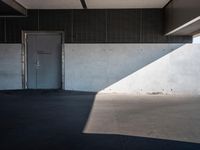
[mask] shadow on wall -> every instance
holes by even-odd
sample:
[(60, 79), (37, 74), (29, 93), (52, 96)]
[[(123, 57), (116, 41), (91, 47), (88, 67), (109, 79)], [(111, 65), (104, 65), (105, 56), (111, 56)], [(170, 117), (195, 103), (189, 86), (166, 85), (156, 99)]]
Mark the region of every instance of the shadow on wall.
[(168, 54), (180, 47), (184, 44), (70, 44), (66, 44), (65, 50), (66, 54), (66, 85), (65, 90), (92, 91), (97, 92), (103, 90), (111, 85), (141, 69), (142, 68)]
[(200, 146), (199, 144), (175, 141), (133, 136), (126, 136), (107, 134), (84, 134), (83, 131), (94, 103), (95, 95), (66, 94), (66, 92), (60, 93), (49, 91), (45, 92), (23, 91), (17, 92), (1, 92), (0, 95), (1, 99), (0, 106), (1, 113), (0, 114), (1, 121), (0, 128), (1, 136), (0, 145), (0, 149), (5, 150), (11, 150), (15, 149), (26, 150), (94, 150), (134, 150), (132, 149), (141, 150), (167, 150), (171, 149), (178, 150), (199, 150)]

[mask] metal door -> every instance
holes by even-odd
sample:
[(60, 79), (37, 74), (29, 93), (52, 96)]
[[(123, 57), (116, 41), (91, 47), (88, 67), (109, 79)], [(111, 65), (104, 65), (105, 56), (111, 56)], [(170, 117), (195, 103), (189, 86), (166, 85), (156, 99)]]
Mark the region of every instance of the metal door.
[(44, 34), (40, 33), (35, 33), (33, 34), (27, 34), (27, 85), (28, 89), (57, 89), (61, 88), (62, 75), (61, 71), (62, 65), (62, 59), (61, 55), (62, 49), (62, 38), (61, 34), (55, 33)]

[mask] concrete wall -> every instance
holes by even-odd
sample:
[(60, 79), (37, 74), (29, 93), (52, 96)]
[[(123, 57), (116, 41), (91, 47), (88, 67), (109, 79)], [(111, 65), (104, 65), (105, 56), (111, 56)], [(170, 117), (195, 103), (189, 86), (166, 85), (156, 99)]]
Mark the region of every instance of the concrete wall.
[(15, 89), (21, 89), (22, 87), (21, 69), (21, 44), (0, 44), (0, 90)]
[[(90, 91), (112, 93), (120, 92), (121, 93), (146, 94), (200, 94), (200, 45), (196, 44), (188, 44), (184, 45), (180, 44), (65, 44), (65, 90)], [(21, 44), (0, 44), (0, 90), (13, 89), (22, 89), (21, 68)]]
[(185, 45), (177, 44), (65, 44), (65, 63), (66, 71), (65, 78), (66, 80), (65, 89), (70, 90), (89, 91), (110, 93), (117, 92), (139, 94), (200, 94), (200, 45), (195, 45), (189, 44)]

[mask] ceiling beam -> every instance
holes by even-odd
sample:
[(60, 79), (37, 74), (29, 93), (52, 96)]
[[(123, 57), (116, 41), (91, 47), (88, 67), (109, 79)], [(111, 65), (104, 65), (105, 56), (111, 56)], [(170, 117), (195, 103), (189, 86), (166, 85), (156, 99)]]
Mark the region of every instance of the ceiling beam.
[(200, 30), (200, 1), (198, 0), (173, 0), (164, 8), (165, 14), (165, 35), (169, 36), (170, 35), (177, 35), (175, 36), (184, 35), (192, 35), (198, 31)]
[[(16, 10), (16, 15), (20, 15), (19, 14), (23, 16), (26, 16), (27, 14), (27, 9), (25, 8), (20, 4), (14, 0), (1, 0), (8, 8), (9, 9), (11, 10), (12, 8), (15, 12)], [(8, 15), (9, 17), (9, 14)]]
[(86, 9), (87, 9), (86, 1), (84, 0), (80, 0), (81, 3), (83, 8)]

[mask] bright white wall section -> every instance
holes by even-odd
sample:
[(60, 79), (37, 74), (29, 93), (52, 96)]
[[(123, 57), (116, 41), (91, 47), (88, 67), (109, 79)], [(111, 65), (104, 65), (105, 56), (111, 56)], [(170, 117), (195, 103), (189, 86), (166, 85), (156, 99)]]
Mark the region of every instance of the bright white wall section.
[(65, 88), (66, 90), (89, 91), (110, 93), (114, 93), (118, 92), (122, 93), (143, 94), (154, 94), (158, 93), (167, 94), (200, 94), (200, 45), (190, 44), (185, 45), (177, 44), (65, 44), (65, 68), (66, 66), (65, 77), (66, 81)]
[(21, 44), (0, 44), (0, 90), (17, 89), (22, 89), (22, 85), (21, 70)]
[(196, 44), (200, 44), (200, 35), (197, 36), (193, 38), (193, 43)]

